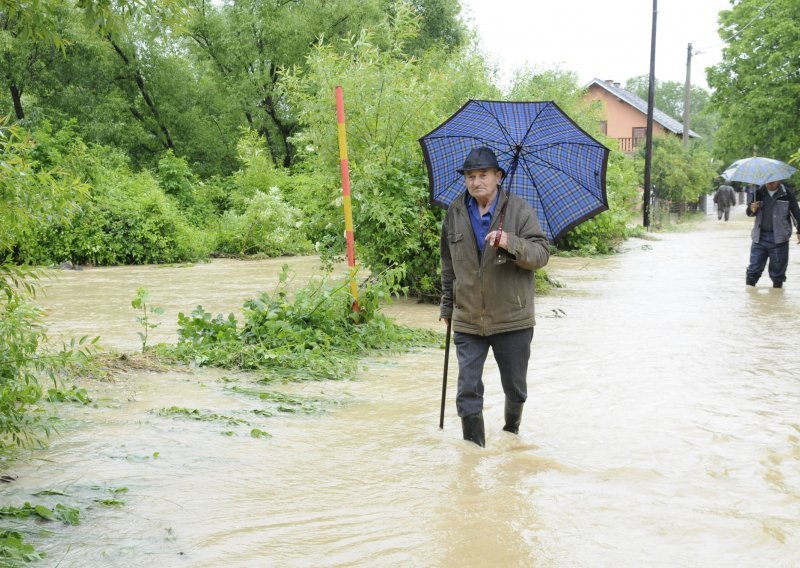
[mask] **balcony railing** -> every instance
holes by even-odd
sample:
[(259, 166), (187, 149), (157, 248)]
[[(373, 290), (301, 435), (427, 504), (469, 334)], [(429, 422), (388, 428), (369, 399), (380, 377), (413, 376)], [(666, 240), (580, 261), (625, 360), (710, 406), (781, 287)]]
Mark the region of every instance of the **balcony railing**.
[(637, 150), (639, 146), (643, 144), (645, 139), (644, 137), (638, 137), (634, 138), (618, 138), (619, 150), (624, 153), (628, 154), (633, 153)]

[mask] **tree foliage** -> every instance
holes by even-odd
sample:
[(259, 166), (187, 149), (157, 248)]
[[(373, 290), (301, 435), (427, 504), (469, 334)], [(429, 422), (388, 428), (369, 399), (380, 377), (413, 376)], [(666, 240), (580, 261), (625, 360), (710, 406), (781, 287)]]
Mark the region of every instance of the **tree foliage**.
[(328, 217), (336, 227), (334, 234), (344, 234), (342, 216), (337, 201), (341, 193), (334, 101), (335, 86), (342, 86), (344, 91), (348, 152), (350, 160), (357, 254), (374, 272), (396, 264), (405, 266), (408, 280), (404, 282), (414, 294), (433, 294), (439, 287), (439, 228), (442, 212), (429, 206), (427, 180), (417, 139), (451, 114), (468, 98), (489, 98), (497, 95), (485, 65), (478, 58), (450, 56), (440, 50), (429, 56), (437, 61), (436, 68), (408, 56), (407, 45), (418, 39), (419, 21), (412, 10), (399, 11), (373, 30), (333, 44), (320, 43), (309, 56), (306, 69), (286, 76), (284, 87), (303, 128), (292, 140), (301, 149), (303, 167), (320, 173), (322, 190), (306, 207), (333, 212)]
[(56, 169), (40, 169), (32, 158), (33, 144), (29, 134), (17, 126), (8, 126), (0, 120), (0, 245), (0, 449), (9, 444), (23, 444), (34, 439), (38, 428), (47, 429), (32, 412), (42, 395), (42, 379), (55, 381), (59, 375), (82, 352), (73, 350), (74, 344), (55, 351), (49, 346), (41, 312), (30, 300), (36, 289), (37, 270), (11, 263), (8, 258), (15, 244), (22, 239), (30, 239), (36, 226), (50, 219), (66, 216), (71, 209), (70, 194), (83, 192), (85, 188), (68, 174)]
[(35, 143), (30, 133), (16, 125), (8, 125), (0, 118), (0, 202), (4, 205), (0, 209), (0, 254), (6, 255), (22, 240), (30, 239), (36, 228), (52, 219), (65, 219), (76, 210), (76, 198), (87, 193), (88, 187), (73, 174), (59, 165), (49, 169), (39, 168), (34, 157)]
[[(711, 190), (713, 180), (716, 175), (715, 163), (710, 154), (702, 145), (695, 143), (690, 144), (688, 148), (684, 147), (680, 138), (673, 136), (656, 136), (653, 141), (652, 168), (652, 182), (655, 186), (655, 197), (683, 206), (696, 201)], [(643, 160), (641, 154), (638, 159)]]
[(719, 111), (722, 120), (716, 146), (717, 153), (726, 163), (756, 154), (786, 161), (800, 146), (800, 27), (800, 4), (795, 0), (776, 0), (766, 3), (756, 0), (740, 0), (731, 9), (719, 13), (719, 35), (728, 44), (723, 51), (721, 63), (708, 70), (708, 83), (715, 90), (710, 103)]
[(290, 166), (296, 152), (289, 141), (298, 124), (279, 86), (282, 71), (305, 66), (308, 52), (316, 42), (354, 37), (386, 17), (411, 12), (419, 21), (419, 32), (408, 46), (408, 55), (420, 55), (435, 45), (454, 52), (468, 39), (457, 0), (239, 0), (221, 3), (198, 0), (79, 0), (42, 0), (32, 3), (3, 0), (0, 6), (0, 108), (13, 109), (15, 118), (35, 124), (48, 119), (57, 128), (70, 119), (76, 119), (80, 135), (86, 142), (112, 145), (130, 154), (134, 168), (154, 167), (165, 150), (185, 159), (200, 176), (227, 175), (236, 169), (236, 142), (242, 127), (256, 131), (266, 142), (275, 165)]
[(23, 97), (29, 89), (46, 80), (49, 74), (48, 70), (64, 49), (67, 35), (64, 28), (65, 21), (69, 12), (69, 4), (63, 0), (46, 0), (36, 3), (36, 7), (23, 3), (9, 2), (5, 0), (0, 6), (0, 61), (2, 65), (0, 73), (0, 84), (10, 100), (16, 120), (25, 119), (26, 113)]

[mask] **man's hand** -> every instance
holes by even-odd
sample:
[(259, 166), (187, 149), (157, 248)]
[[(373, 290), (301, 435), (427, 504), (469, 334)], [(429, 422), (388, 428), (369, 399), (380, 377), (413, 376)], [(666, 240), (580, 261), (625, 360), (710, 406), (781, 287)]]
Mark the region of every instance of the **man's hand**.
[(753, 201), (750, 206), (750, 208), (753, 213), (757, 212), (760, 206), (760, 202), (758, 201)]
[(508, 234), (501, 230), (499, 231), (492, 231), (488, 233), (485, 240), (494, 248), (500, 248), (508, 250)]

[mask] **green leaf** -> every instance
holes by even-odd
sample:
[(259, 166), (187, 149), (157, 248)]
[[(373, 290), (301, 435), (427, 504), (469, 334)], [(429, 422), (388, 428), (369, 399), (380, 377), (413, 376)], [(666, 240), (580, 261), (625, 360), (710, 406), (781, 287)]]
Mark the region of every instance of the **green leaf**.
[(36, 505), (34, 508), (35, 513), (42, 518), (49, 520), (56, 520), (56, 516), (52, 510), (42, 505)]

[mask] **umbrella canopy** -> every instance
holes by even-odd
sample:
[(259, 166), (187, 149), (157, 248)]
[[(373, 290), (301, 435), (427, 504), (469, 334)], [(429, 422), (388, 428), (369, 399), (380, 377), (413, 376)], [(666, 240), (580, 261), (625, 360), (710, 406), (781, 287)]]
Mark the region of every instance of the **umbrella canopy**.
[(736, 181), (755, 184), (762, 185), (771, 181), (781, 181), (790, 178), (797, 170), (797, 169), (779, 160), (762, 157), (751, 157), (742, 159), (736, 161), (723, 172), (722, 176), (729, 181)]
[(545, 235), (553, 242), (575, 226), (608, 209), (606, 190), (606, 169), (609, 150), (579, 127), (553, 102), (511, 102), (470, 100), (441, 125), (420, 139), (429, 178), (431, 203), (445, 208), (466, 191), (464, 179), (457, 171), (471, 149), (485, 145), (493, 150), (507, 177), (502, 182), (503, 189), (526, 199), (535, 210)]

